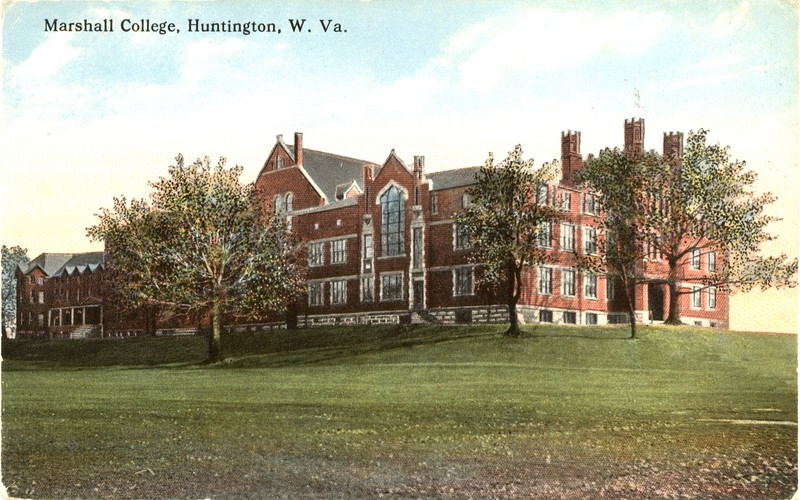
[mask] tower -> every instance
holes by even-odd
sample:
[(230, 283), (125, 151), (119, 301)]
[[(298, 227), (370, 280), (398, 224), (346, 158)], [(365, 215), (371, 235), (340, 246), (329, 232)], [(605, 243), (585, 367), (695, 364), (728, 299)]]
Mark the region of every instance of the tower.
[(583, 165), (582, 155), (580, 153), (580, 140), (581, 132), (568, 130), (561, 133), (561, 158), (562, 180), (565, 184), (571, 184), (573, 175), (582, 169)]
[(630, 120), (626, 119), (624, 126), (624, 153), (629, 157), (641, 157), (644, 152), (644, 134), (645, 132), (644, 119), (631, 118)]

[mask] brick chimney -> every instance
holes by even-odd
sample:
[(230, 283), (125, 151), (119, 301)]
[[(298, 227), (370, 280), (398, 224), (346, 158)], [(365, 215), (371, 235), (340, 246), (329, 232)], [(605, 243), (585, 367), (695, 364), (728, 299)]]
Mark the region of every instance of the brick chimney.
[(561, 159), (562, 181), (566, 184), (572, 184), (572, 179), (574, 174), (583, 168), (583, 159), (580, 153), (580, 142), (581, 132), (568, 130), (566, 132), (562, 131), (561, 136)]
[(295, 132), (294, 137), (294, 144), (296, 164), (298, 166), (303, 166), (303, 134), (299, 132)]

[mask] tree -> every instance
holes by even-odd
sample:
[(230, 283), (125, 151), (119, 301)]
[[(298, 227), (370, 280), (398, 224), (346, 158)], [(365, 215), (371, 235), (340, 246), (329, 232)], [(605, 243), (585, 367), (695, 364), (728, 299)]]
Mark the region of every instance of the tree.
[[(765, 208), (777, 199), (770, 193), (756, 194), (753, 187), (757, 177), (754, 171), (746, 170), (745, 161), (731, 161), (728, 147), (707, 144), (707, 130), (689, 133), (684, 154), (679, 158), (662, 158), (653, 152), (639, 157), (626, 157), (617, 150), (605, 150), (601, 157), (590, 162), (578, 178), (600, 193), (609, 225), (618, 220), (628, 227), (627, 239), (643, 253), (644, 247), (667, 263), (666, 271), (659, 271), (658, 266), (648, 266), (646, 277), (639, 273), (637, 280), (659, 280), (667, 284), (669, 291), (669, 310), (665, 323), (680, 324), (679, 295), (712, 287), (727, 291), (796, 285), (797, 259), (789, 260), (786, 255), (767, 257), (761, 255), (761, 245), (776, 238), (766, 231), (769, 224), (780, 219), (764, 213)], [(684, 272), (691, 258), (714, 262), (712, 270), (694, 275)], [(610, 201), (621, 187), (628, 191), (629, 199), (627, 205)], [(695, 283), (694, 290), (679, 288), (678, 282)]]
[(7, 334), (7, 327), (16, 324), (16, 306), (17, 302), (16, 277), (16, 270), (20, 264), (26, 264), (30, 261), (27, 255), (27, 250), (18, 246), (8, 247), (3, 244), (2, 249), (2, 291), (2, 335), (4, 339)]
[(241, 166), (226, 169), (224, 157), (212, 168), (208, 158), (186, 165), (182, 156), (177, 156), (175, 166), (169, 166), (169, 175), (149, 184), (154, 189), (149, 201), (115, 198), (113, 210), (103, 209), (99, 215), (100, 223), (87, 229), (91, 238), (105, 241), (111, 267), (126, 278), (119, 282), (124, 295), (136, 306), (145, 305), (164, 307), (177, 311), (197, 312), (210, 317), (212, 328), (209, 337), (209, 362), (222, 361), (221, 338), (223, 317), (227, 314), (252, 317), (269, 310), (279, 310), (292, 300), (301, 289), (302, 280), (296, 257), (296, 246), (282, 220), (262, 209), (253, 184), (240, 184)]
[(622, 285), (632, 338), (636, 338), (636, 319), (635, 315), (636, 285), (648, 281), (644, 274), (644, 262), (648, 239), (646, 226), (642, 217), (645, 200), (646, 183), (649, 165), (662, 163), (662, 157), (652, 152), (639, 157), (632, 157), (617, 148), (606, 148), (596, 157), (587, 162), (583, 169), (575, 174), (574, 181), (593, 191), (603, 211), (598, 238), (597, 253), (593, 255), (578, 255), (578, 266), (591, 272), (606, 272), (608, 280), (618, 280)]
[(540, 264), (548, 260), (548, 252), (538, 244), (540, 232), (548, 230), (558, 213), (539, 189), (556, 176), (556, 162), (547, 163), (538, 169), (533, 167), (533, 159), (523, 160), (521, 146), (517, 145), (503, 162), (495, 164), (492, 153), (476, 175), (476, 184), (467, 190), (470, 202), (466, 210), (457, 217), (457, 228), (468, 232), (473, 250), (470, 257), (471, 261), (480, 267), (479, 279), (484, 285), (505, 287), (510, 323), (505, 335), (520, 336), (516, 307), (522, 292), (522, 275), (524, 267)]

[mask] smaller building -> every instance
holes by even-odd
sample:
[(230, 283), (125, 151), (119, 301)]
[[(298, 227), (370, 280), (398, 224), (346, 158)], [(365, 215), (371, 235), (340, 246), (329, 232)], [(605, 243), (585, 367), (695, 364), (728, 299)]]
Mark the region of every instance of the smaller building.
[(105, 252), (89, 252), (87, 253), (43, 253), (25, 265), (19, 266), (17, 270), (17, 336), (63, 337), (78, 338), (103, 334), (103, 272), (105, 268)]

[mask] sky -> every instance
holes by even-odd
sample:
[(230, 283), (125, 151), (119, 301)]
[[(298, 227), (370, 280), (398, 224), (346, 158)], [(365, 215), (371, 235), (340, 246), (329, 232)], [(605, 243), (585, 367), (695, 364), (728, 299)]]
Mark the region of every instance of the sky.
[[(660, 1), (656, 2), (530, 1), (306, 1), (268, 2), (222, 1), (28, 2), (4, 0), (2, 23), (2, 182), (0, 186), (0, 242), (26, 247), (31, 258), (43, 252), (76, 252), (102, 249), (102, 242), (92, 242), (85, 236), (101, 207), (110, 207), (114, 196), (147, 197), (148, 182), (163, 176), (179, 152), (188, 158), (223, 156), (244, 168), (242, 181), (253, 182), (280, 133), (291, 143), (294, 132), (304, 132), (304, 147), (382, 163), (393, 149), (407, 161), (424, 154), (428, 172), (482, 164), (490, 151), (500, 158), (520, 143), (526, 155), (541, 163), (559, 157), (561, 131), (580, 130), (583, 155), (622, 144), (625, 118), (645, 118), (645, 148), (660, 150), (663, 132), (708, 129), (710, 140), (725, 145), (760, 176), (756, 188), (779, 196), (768, 211), (784, 219), (769, 229), (779, 237), (765, 252), (798, 254), (798, 7), (792, 2), (774, 0)], [(731, 328), (797, 332), (797, 290), (736, 294), (732, 299)], [(192, 32), (190, 21), (198, 23), (251, 23), (268, 28), (263, 32)], [(113, 21), (113, 32), (51, 31), (49, 24)], [(175, 33), (132, 31), (146, 21), (155, 26), (174, 22)], [(290, 20), (306, 20), (301, 31), (294, 31)]]

